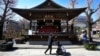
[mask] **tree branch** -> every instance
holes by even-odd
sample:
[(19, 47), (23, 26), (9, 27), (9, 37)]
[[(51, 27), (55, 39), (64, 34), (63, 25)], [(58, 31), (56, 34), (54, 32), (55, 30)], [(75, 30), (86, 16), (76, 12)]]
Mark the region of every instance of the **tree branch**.
[(11, 10), (8, 8), (7, 11), (8, 12)]
[(93, 10), (95, 11), (92, 10), (90, 14), (91, 15), (96, 12), (100, 9), (100, 4), (99, 4), (97, 9)]
[(0, 17), (1, 18), (2, 18), (1, 14)]
[(71, 0), (71, 2), (76, 2), (76, 0)]
[(9, 16), (11, 17), (7, 18), (8, 21), (10, 19), (14, 17)]
[(91, 5), (93, 1), (94, 0), (90, 0), (89, 4), (90, 2), (90, 6)]
[(6, 6), (6, 3), (7, 5), (6, 0), (3, 0), (3, 1)]
[(76, 3), (76, 0), (72, 1), (75, 3)]
[(74, 8), (76, 3), (76, 0), (70, 0), (70, 5), (71, 3), (72, 8)]
[(13, 15), (13, 13), (10, 13), (5, 16), (8, 16)]
[(0, 1), (0, 6), (2, 3), (2, 1)]
[(12, 13), (11, 13), (7, 15), (6, 14), (6, 19), (10, 19), (14, 17), (16, 15)]
[(88, 4), (90, 8), (91, 3), (92, 5), (93, 0), (87, 0), (87, 6)]
[(100, 4), (99, 3), (98, 8), (93, 12), (97, 12), (100, 8)]
[[(88, 11), (85, 11), (86, 16), (88, 17), (89, 16)], [(87, 21), (89, 21), (88, 18)]]

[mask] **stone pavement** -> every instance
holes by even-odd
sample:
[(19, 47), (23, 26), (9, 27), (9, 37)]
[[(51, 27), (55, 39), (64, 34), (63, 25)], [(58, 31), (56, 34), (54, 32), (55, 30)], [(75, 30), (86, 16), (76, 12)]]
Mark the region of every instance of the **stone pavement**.
[[(45, 49), (49, 46), (45, 45), (32, 45), (22, 44), (18, 44), (13, 46), (16, 47), (20, 49)], [(70, 49), (77, 48), (83, 48), (83, 45), (63, 45), (66, 49)], [(53, 45), (52, 47), (53, 49), (57, 49), (57, 45)]]
[[(44, 54), (44, 51), (47, 49), (15, 49), (17, 50), (9, 51), (4, 51), (6, 52), (0, 51), (0, 56), (56, 56), (58, 55), (55, 55), (56, 51), (56, 49), (53, 49), (52, 51), (52, 55), (49, 55), (49, 52), (47, 52), (47, 55)], [(72, 56), (100, 56), (100, 50), (93, 51), (89, 50), (91, 51), (87, 50), (83, 49), (85, 48), (77, 48), (73, 49), (67, 49), (66, 51), (70, 53), (71, 55)]]
[[(55, 55), (57, 46), (53, 46), (53, 48), (52, 53), (54, 54), (50, 55), (49, 54), (48, 52), (47, 55), (44, 54), (45, 49), (46, 51), (47, 46), (45, 45), (29, 45), (29, 46), (25, 44), (21, 45), (23, 44), (18, 44), (20, 45), (14, 45), (14, 47), (20, 47), (20, 48), (8, 51), (0, 51), (0, 56), (58, 56), (56, 55)], [(88, 50), (84, 49), (82, 45), (65, 45), (63, 46), (67, 49), (65, 50), (71, 54), (71, 56), (100, 56), (100, 45), (99, 46), (98, 45), (98, 50), (93, 50), (95, 51), (91, 50)], [(99, 40), (97, 41), (100, 41), (100, 40)], [(100, 43), (100, 42), (98, 43), (100, 44)]]

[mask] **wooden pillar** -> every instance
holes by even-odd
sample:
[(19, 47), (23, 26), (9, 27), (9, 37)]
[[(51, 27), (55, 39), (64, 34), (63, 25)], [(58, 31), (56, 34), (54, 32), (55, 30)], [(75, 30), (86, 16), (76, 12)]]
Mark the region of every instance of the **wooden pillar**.
[(32, 13), (30, 11), (29, 15), (30, 19), (30, 30), (32, 27), (32, 18), (31, 20)]
[(32, 29), (32, 20), (30, 20), (30, 29)]
[(68, 26), (68, 20), (66, 20), (67, 28), (67, 32), (69, 32), (69, 26), (68, 28), (69, 24)]
[(74, 33), (74, 27), (72, 23), (71, 26), (71, 33)]

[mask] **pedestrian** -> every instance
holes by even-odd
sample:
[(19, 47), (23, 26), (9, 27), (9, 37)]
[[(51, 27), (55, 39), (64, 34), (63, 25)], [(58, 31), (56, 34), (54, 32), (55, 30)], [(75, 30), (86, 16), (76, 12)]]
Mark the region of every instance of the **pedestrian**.
[(83, 31), (82, 35), (82, 39), (81, 40), (83, 44), (85, 43), (89, 43), (88, 42), (87, 32), (85, 31)]
[(48, 41), (48, 47), (44, 53), (46, 54), (46, 53), (50, 48), (50, 55), (52, 51), (52, 47), (53, 41), (54, 41), (52, 36), (49, 36)]

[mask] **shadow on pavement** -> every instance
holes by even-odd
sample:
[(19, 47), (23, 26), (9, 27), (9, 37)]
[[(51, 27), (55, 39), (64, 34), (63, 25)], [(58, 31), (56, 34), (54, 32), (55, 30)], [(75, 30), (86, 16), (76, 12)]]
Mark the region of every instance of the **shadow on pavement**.
[(92, 41), (98, 45), (100, 45), (100, 42), (96, 41)]
[[(67, 52), (62, 55), (60, 55), (61, 56), (70, 56), (72, 55), (68, 52)], [(48, 55), (54, 55), (58, 56), (60, 56), (56, 54), (57, 53), (54, 53), (50, 54), (45, 54)]]
[(100, 49), (96, 49), (95, 51), (100, 51)]
[(14, 51), (18, 49), (17, 47), (13, 47), (12, 49), (6, 50), (0, 50), (0, 51), (5, 52), (10, 52)]

